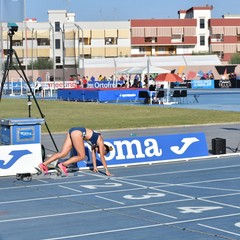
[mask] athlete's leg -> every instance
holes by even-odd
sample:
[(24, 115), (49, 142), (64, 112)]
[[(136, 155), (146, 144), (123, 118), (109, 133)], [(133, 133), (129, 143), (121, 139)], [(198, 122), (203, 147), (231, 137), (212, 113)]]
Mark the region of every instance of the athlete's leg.
[(69, 153), (72, 148), (72, 143), (69, 133), (67, 133), (64, 143), (62, 147), (61, 151), (54, 154), (45, 161), (44, 160), (44, 165), (47, 165), (56, 160), (60, 158), (66, 157), (68, 153)]
[(77, 153), (77, 156), (73, 156), (63, 163), (64, 166), (67, 166), (73, 163), (75, 163), (84, 159), (85, 159), (86, 156), (84, 142), (83, 138), (82, 133), (81, 131), (73, 131), (71, 134), (72, 145), (75, 149)]

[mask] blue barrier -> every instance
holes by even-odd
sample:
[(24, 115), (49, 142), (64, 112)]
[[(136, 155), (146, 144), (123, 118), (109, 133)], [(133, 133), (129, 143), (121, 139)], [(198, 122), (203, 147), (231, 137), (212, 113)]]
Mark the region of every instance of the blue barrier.
[[(128, 138), (106, 139), (105, 143), (113, 147), (113, 151), (112, 151), (106, 156), (106, 160), (109, 165), (128, 165), (144, 163), (155, 162), (168, 161), (193, 158), (195, 157), (208, 156), (208, 150), (205, 135), (204, 133), (190, 133), (188, 134), (179, 134), (159, 136), (130, 137)], [(78, 168), (88, 167), (92, 167), (92, 163), (90, 147), (86, 143), (86, 157), (85, 161), (78, 162)], [(99, 159), (99, 156), (97, 156), (97, 161), (98, 165), (102, 165)]]
[(95, 101), (99, 102), (114, 101), (134, 101), (138, 99), (138, 95), (139, 91), (141, 91), (144, 89), (124, 88), (112, 88), (114, 89), (105, 88), (101, 89), (89, 88), (83, 89), (85, 88), (77, 88), (73, 89), (58, 89), (57, 98), (62, 100), (75, 101)]

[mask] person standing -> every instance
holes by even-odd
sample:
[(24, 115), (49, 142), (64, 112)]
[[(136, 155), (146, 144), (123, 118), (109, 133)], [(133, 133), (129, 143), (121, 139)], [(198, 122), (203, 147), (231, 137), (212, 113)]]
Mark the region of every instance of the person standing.
[(88, 82), (87, 78), (84, 76), (82, 80), (83, 86), (83, 88), (87, 88)]
[(79, 74), (77, 74), (77, 87), (80, 88), (82, 84), (82, 82), (81, 75)]

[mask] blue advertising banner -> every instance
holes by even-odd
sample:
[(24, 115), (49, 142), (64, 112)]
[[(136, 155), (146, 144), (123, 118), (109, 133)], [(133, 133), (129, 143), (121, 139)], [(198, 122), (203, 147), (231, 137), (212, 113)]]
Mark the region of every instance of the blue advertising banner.
[(191, 83), (191, 88), (194, 89), (214, 89), (214, 80), (192, 80)]
[(121, 80), (115, 81), (111, 81), (106, 80), (102, 81), (88, 81), (88, 88), (116, 88), (123, 85), (124, 83), (125, 82)]
[[(113, 151), (112, 151), (106, 156), (106, 160), (108, 165), (128, 165), (142, 163), (163, 161), (168, 160), (187, 159), (191, 158), (204, 156), (208, 156), (208, 149), (204, 133), (191, 133), (187, 134), (180, 134), (157, 136), (131, 137), (127, 138), (107, 139), (106, 138), (105, 143), (113, 147)], [(87, 167), (92, 167), (92, 161), (91, 156), (90, 147), (86, 142), (86, 157), (85, 161), (78, 162), (78, 168)], [(100, 167), (102, 165), (100, 161), (101, 160), (97, 160)], [(98, 155), (96, 159), (100, 159)]]

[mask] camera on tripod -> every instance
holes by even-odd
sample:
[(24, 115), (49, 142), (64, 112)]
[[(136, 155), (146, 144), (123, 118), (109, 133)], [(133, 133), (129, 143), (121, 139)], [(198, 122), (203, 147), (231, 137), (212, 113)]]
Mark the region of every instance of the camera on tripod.
[(10, 30), (13, 34), (15, 34), (13, 33), (18, 31), (18, 25), (15, 23), (8, 23), (7, 28), (8, 26), (9, 32)]

